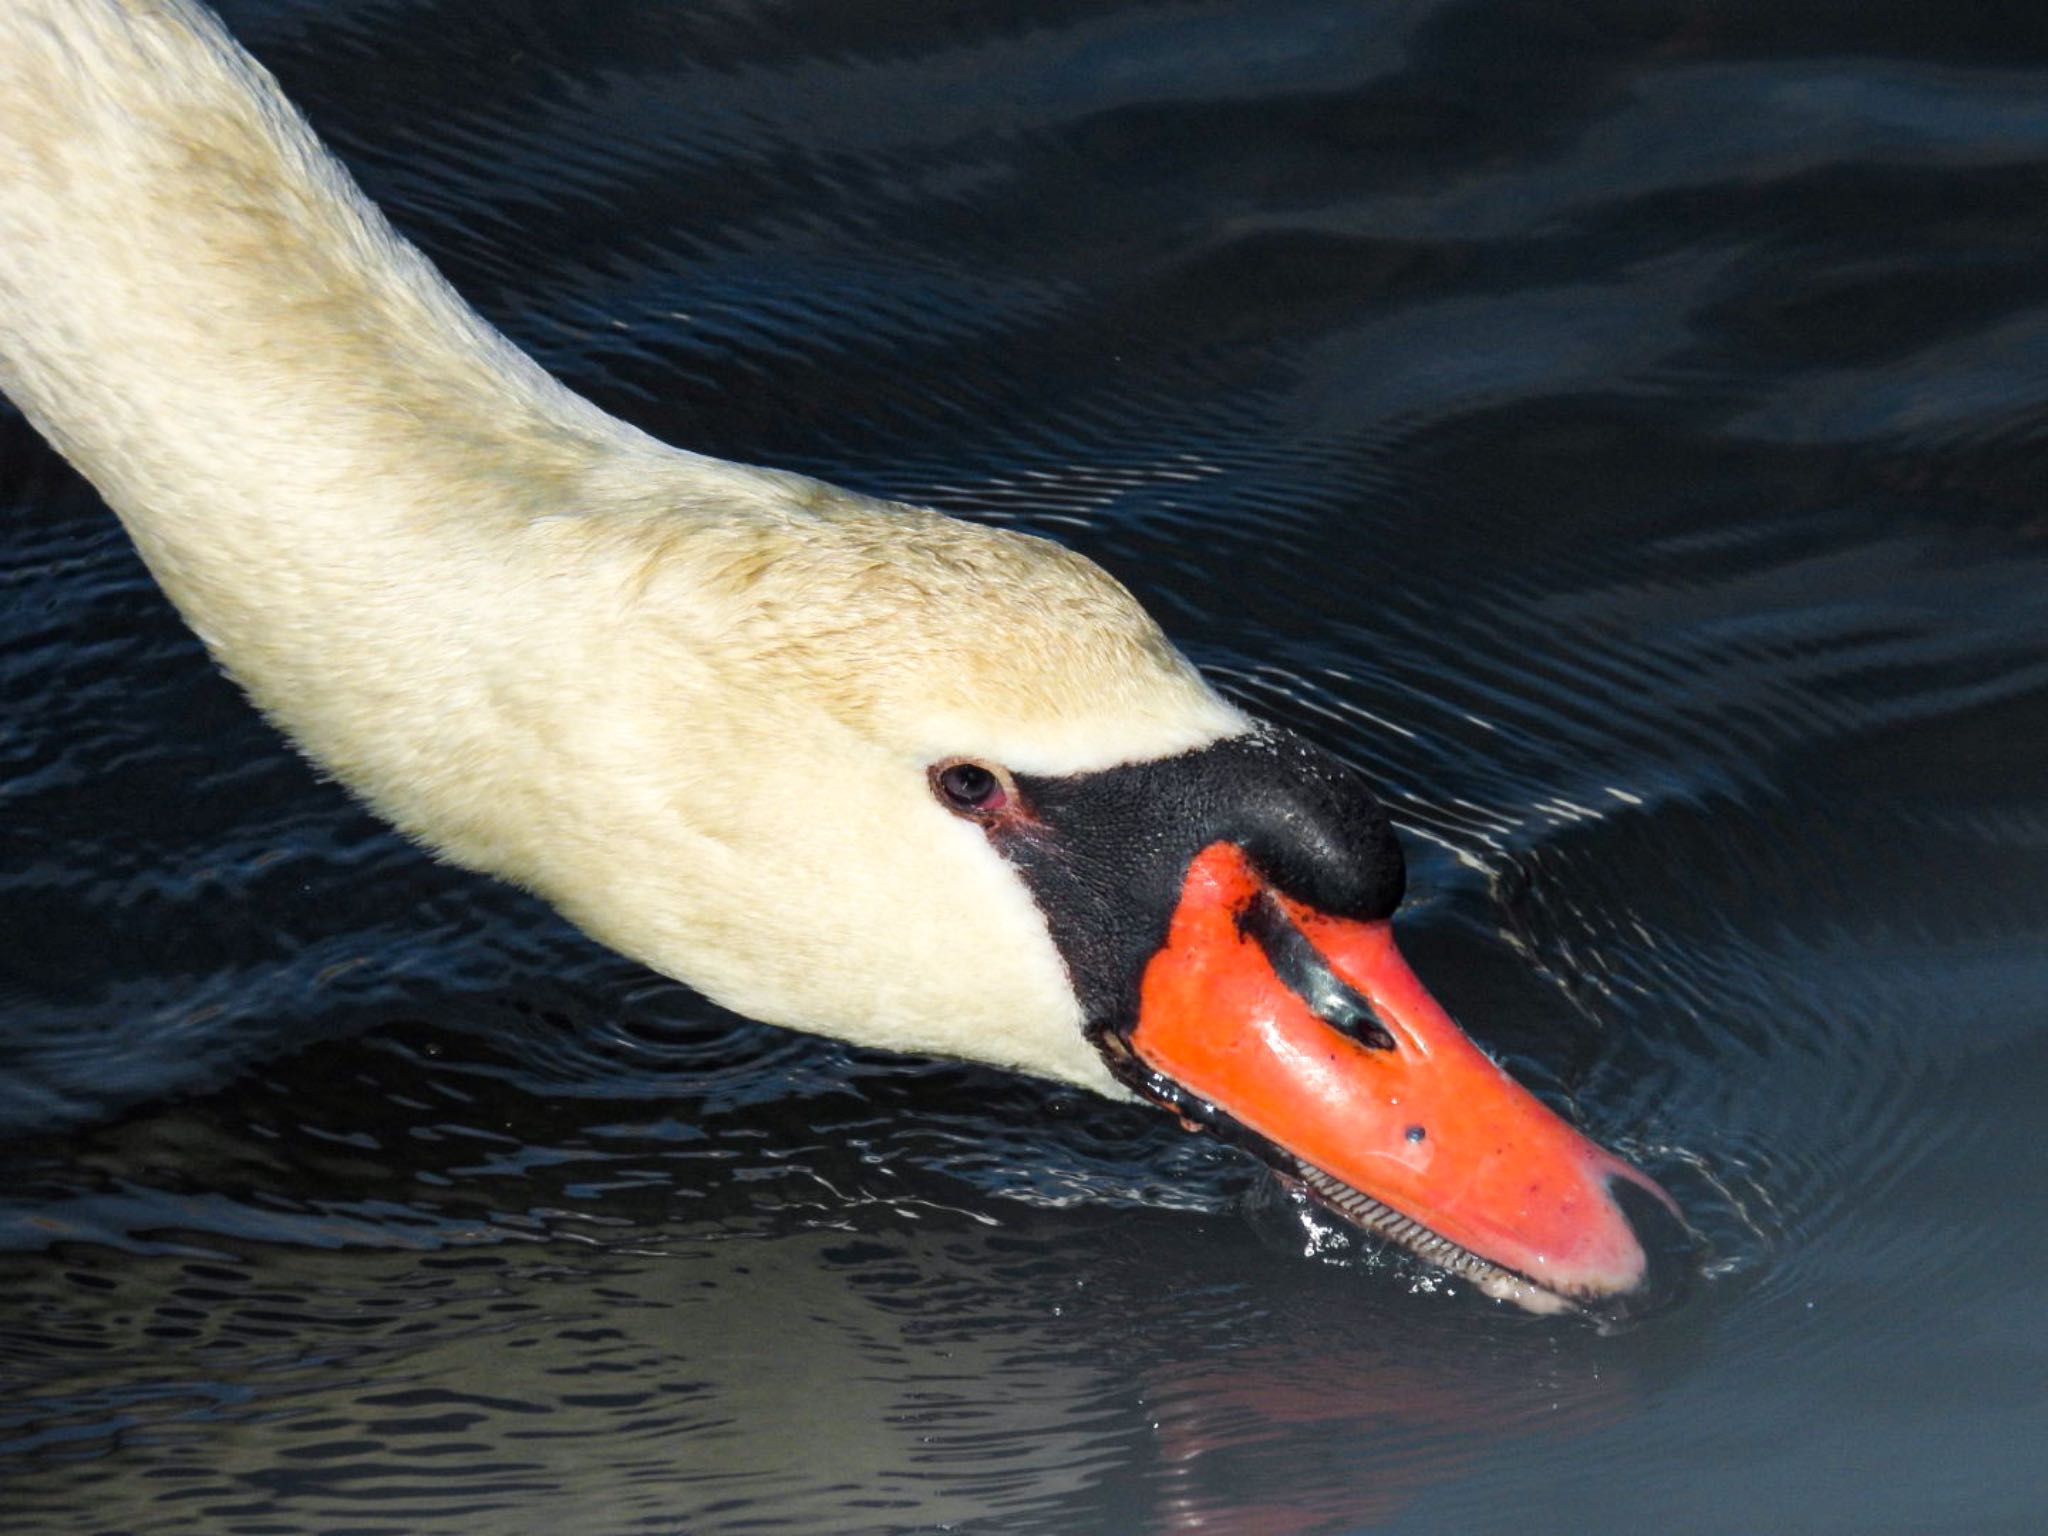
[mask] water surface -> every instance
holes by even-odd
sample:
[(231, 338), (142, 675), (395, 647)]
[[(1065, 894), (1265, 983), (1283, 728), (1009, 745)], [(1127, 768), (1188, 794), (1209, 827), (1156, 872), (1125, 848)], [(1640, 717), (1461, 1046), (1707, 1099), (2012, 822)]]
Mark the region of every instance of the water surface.
[(95, 497), (11, 415), (0, 426), (0, 1468), (12, 1529), (59, 1532), (1470, 1532), (2023, 1532), (2048, 1508), (2048, 1216), (2040, 1175), (2048, 1081), (2048, 30), (2027, 12), (1818, 4), (660, 4), (650, 0), (237, 0), (226, 13), (397, 221), (489, 316), (583, 392), (667, 439), (1057, 536), (1121, 574), (1227, 690), (1366, 768), (1394, 805), (1414, 866), (1405, 943), (1446, 1005), (1547, 1098), (1668, 1183), (1710, 1245), (1682, 1308), (1621, 1334), (1526, 1318), (1299, 1221), (1243, 1162), (1148, 1113), (953, 1064), (898, 1060), (746, 1024), (595, 948), (525, 897), (431, 863), (313, 776), (210, 668)]

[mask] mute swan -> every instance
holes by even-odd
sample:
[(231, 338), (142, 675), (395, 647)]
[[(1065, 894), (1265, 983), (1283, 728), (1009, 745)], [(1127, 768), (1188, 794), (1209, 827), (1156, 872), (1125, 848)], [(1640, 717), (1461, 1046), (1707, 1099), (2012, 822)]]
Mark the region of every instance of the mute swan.
[(1385, 812), (1348, 768), (1217, 696), (1116, 581), (1054, 544), (663, 446), (567, 390), (480, 319), (369, 204), (260, 68), (194, 0), (6, 0), (0, 27), (0, 384), (117, 511), (159, 582), (220, 663), (298, 747), (424, 845), (542, 894), (593, 936), (751, 1017), (897, 1050), (961, 1055), (1119, 1097), (1142, 1096), (1249, 1149), (1350, 1217), (1528, 1307), (1624, 1304), (1660, 1289), (1684, 1243), (1676, 1209), (1654, 1182), (1576, 1134), (1469, 1043), (1400, 961), (1389, 928), (1405, 874)]

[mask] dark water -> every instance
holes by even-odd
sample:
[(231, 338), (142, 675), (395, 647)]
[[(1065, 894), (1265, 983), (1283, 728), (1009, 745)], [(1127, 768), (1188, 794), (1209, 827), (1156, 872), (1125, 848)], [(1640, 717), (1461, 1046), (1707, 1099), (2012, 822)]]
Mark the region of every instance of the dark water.
[(651, 0), (243, 0), (228, 15), (390, 211), (487, 313), (583, 391), (668, 439), (1055, 534), (1124, 575), (1226, 688), (1369, 768), (1398, 810), (1415, 868), (1408, 949), (1452, 1010), (1529, 1081), (1668, 1182), (1712, 1245), (1705, 1278), (1681, 1310), (1617, 1336), (1507, 1313), (1402, 1262), (1316, 1247), (1243, 1164), (1153, 1116), (961, 1066), (887, 1059), (742, 1023), (592, 947), (522, 896), (432, 865), (311, 775), (213, 673), (93, 496), (12, 417), (0, 437), (0, 1488), (8, 1531), (411, 1532), (2033, 1532), (2048, 1522), (2048, 954), (2048, 27), (2031, 7), (1840, 4), (661, 4)]

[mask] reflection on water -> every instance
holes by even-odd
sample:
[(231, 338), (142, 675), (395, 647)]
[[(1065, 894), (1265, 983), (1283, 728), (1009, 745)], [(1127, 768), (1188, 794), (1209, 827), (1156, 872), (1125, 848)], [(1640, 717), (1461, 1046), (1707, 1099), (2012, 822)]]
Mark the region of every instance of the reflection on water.
[(741, 1023), (591, 947), (523, 897), (430, 864), (309, 775), (206, 664), (97, 503), (16, 420), (0, 421), (0, 1250), (0, 1468), (31, 1530), (1098, 1531), (2032, 1529), (2048, 1490), (2035, 1453), (2048, 1420), (2040, 1200), (2048, 820), (2048, 499), (2048, 43), (2024, 18), (1823, 5), (1538, 5), (877, 7), (243, 0), (228, 17), (459, 286), (579, 388), (666, 438), (1054, 534), (1122, 574), (1230, 692), (1360, 764), (1387, 790), (1415, 865), (1405, 944), (1448, 1006), (1530, 1083), (1669, 1184), (1710, 1243), (1706, 1279), (1682, 1310), (1616, 1336), (1506, 1314), (1409, 1262), (1309, 1238), (1241, 1161), (1149, 1114), (954, 1065), (898, 1061)]

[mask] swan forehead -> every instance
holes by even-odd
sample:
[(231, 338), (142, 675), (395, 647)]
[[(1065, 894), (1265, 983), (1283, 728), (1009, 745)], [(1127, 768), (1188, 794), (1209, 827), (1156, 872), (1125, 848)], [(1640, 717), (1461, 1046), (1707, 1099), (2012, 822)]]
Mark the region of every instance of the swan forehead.
[[(1127, 707), (1077, 706), (1033, 716), (1023, 712), (993, 713), (983, 708), (941, 708), (922, 710), (913, 725), (908, 751), (927, 762), (958, 756), (996, 763), (1019, 774), (1061, 778), (1174, 757), (1244, 733), (1251, 727), (1245, 717), (1205, 688), (1178, 698), (1133, 699)], [(993, 690), (986, 703), (998, 707), (998, 696)]]
[(1247, 718), (1216, 694), (1126, 589), (1092, 561), (1050, 541), (918, 510), (853, 501), (816, 520), (775, 530), (758, 546), (736, 552), (726, 565), (737, 618), (725, 642), (880, 747), (925, 760), (954, 755), (988, 758), (1027, 774), (1069, 774), (1174, 755), (1247, 730)]

